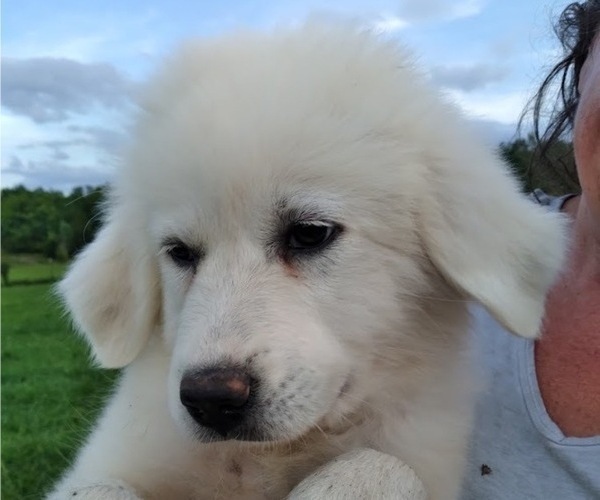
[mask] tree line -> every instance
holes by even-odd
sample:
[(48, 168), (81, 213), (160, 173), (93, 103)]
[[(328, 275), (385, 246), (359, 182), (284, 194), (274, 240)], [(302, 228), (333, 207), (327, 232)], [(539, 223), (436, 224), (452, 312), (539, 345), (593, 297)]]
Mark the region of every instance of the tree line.
[(503, 142), (499, 145), (499, 154), (509, 166), (514, 174), (520, 181), (523, 191), (529, 193), (538, 187), (547, 193), (555, 196), (571, 193), (578, 193), (580, 189), (577, 178), (572, 143), (565, 140), (556, 142), (546, 149), (545, 156), (542, 156), (532, 133), (525, 137), (520, 137), (511, 141)]
[(30, 190), (23, 186), (2, 189), (1, 204), (2, 215), (1, 236), (2, 254), (38, 254), (50, 259), (66, 261), (79, 251), (84, 245), (93, 239), (100, 224), (100, 208), (106, 194), (106, 186), (94, 187), (88, 186), (74, 188), (68, 195), (59, 191), (47, 190), (41, 188)]
[[(50, 259), (67, 260), (75, 254), (87, 243), (92, 241), (100, 224), (100, 207), (106, 196), (107, 190), (106, 186), (96, 187), (87, 186), (74, 188), (68, 195), (58, 191), (40, 189), (30, 190), (22, 186), (13, 188), (3, 189), (1, 198), (2, 220), (1, 234), (2, 250), (4, 254), (35, 254), (42, 255)], [(550, 149), (549, 155), (558, 168), (547, 168), (536, 157), (534, 140), (531, 135), (525, 138), (519, 138), (499, 144), (499, 154), (509, 165), (522, 184), (523, 190), (528, 192), (539, 186), (550, 194), (556, 195), (577, 191), (578, 187), (571, 173), (574, 167), (570, 142), (560, 142)]]

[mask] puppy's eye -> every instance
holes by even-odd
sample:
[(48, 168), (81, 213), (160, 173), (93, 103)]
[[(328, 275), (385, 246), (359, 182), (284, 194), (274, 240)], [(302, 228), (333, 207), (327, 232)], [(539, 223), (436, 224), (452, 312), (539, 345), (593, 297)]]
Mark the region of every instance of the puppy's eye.
[(330, 222), (316, 221), (314, 222), (302, 222), (296, 223), (291, 226), (287, 235), (286, 246), (290, 249), (296, 251), (304, 251), (319, 250), (325, 247), (335, 239), (340, 230), (339, 226)]
[(184, 268), (195, 267), (199, 259), (199, 253), (182, 243), (173, 244), (167, 248), (166, 252), (174, 263), (178, 266)]

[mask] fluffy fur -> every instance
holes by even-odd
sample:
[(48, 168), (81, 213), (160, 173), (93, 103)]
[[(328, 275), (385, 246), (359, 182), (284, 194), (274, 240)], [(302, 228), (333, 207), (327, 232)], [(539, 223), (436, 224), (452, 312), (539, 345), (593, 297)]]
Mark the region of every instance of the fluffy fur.
[[(562, 220), (527, 201), (497, 158), (485, 148), (452, 106), (443, 101), (400, 48), (352, 27), (313, 25), (274, 34), (244, 34), (188, 44), (171, 59), (146, 91), (132, 149), (116, 181), (105, 224), (94, 242), (79, 255), (59, 289), (100, 366), (125, 367), (121, 381), (72, 468), (58, 484), (50, 498), (119, 498), (278, 499), (287, 496), (298, 483), (340, 455), (367, 448), (409, 465), (422, 480), (430, 500), (454, 499), (460, 484), (471, 411), (471, 376), (466, 351), (468, 323), (467, 300), (479, 301), (512, 332), (531, 339), (538, 333), (546, 290), (560, 265), (563, 251)], [(232, 365), (244, 367), (259, 384), (245, 422), (233, 439), (227, 440), (195, 423), (179, 400), (182, 375), (190, 370)], [(335, 223), (341, 230), (333, 242), (311, 255), (290, 256), (284, 234), (297, 221), (318, 224)], [(197, 268), (182, 268), (169, 255), (169, 241), (181, 241), (199, 251)], [(340, 498), (352, 498), (357, 485), (325, 474)], [(380, 474), (364, 475), (366, 492), (388, 491)], [(357, 471), (375, 462), (363, 457), (353, 463)], [(347, 477), (353, 477), (352, 465), (344, 465)]]

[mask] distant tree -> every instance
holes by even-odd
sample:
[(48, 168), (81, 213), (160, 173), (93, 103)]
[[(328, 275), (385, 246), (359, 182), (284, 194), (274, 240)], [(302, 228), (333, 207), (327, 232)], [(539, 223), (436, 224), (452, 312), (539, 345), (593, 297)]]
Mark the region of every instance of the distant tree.
[(59, 260), (64, 261), (69, 258), (69, 249), (70, 243), (73, 238), (73, 232), (71, 227), (65, 220), (61, 220), (59, 226), (59, 232), (57, 248), (56, 253), (56, 258)]
[(30, 190), (22, 186), (2, 190), (2, 221), (1, 234), (3, 251), (16, 254), (23, 253), (32, 253), (41, 254), (49, 258), (62, 260), (71, 257), (93, 238), (99, 226), (99, 207), (104, 197), (105, 187), (94, 188), (89, 186), (76, 188), (67, 196), (60, 192), (40, 189)]
[(521, 183), (523, 190), (529, 192), (536, 188), (540, 188), (549, 194), (560, 195), (579, 191), (577, 180), (572, 178), (568, 173), (573, 170), (574, 160), (571, 143), (567, 141), (561, 141), (552, 146), (548, 152), (550, 164), (539, 158), (534, 137), (530, 134), (524, 138), (520, 137), (509, 142), (502, 142), (499, 147), (500, 156), (510, 165), (512, 170)]
[(64, 225), (62, 231), (63, 243), (65, 244), (67, 255), (72, 256), (75, 254), (88, 243), (92, 241), (101, 223), (100, 212), (101, 206), (105, 198), (106, 187), (99, 187), (86, 186), (75, 188), (65, 200), (64, 217), (64, 221), (69, 225), (67, 230)]
[(532, 163), (534, 145), (529, 141), (521, 137), (510, 142), (502, 142), (499, 147), (502, 158), (509, 164), (513, 172), (519, 180), (525, 192), (531, 192), (536, 186), (532, 186), (530, 171)]
[(10, 285), (9, 284), (9, 276), (10, 266), (8, 262), (2, 261), (0, 265), (1, 273), (2, 284), (6, 286)]

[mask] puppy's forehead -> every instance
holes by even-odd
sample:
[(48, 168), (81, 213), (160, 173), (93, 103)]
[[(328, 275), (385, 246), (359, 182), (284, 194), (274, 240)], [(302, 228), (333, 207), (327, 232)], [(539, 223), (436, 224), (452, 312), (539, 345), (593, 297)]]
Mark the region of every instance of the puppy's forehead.
[[(181, 106), (187, 109), (192, 102), (210, 114), (211, 108), (218, 111), (220, 123), (224, 125), (232, 116), (235, 122), (249, 111), (280, 117), (282, 123), (286, 123), (286, 115), (301, 111), (310, 114), (313, 107), (326, 108), (333, 113), (341, 113), (348, 104), (359, 108), (366, 98), (370, 109), (390, 109), (402, 95), (403, 106), (409, 106), (414, 95), (423, 95), (423, 80), (416, 71), (409, 55), (399, 44), (386, 43), (368, 34), (347, 26), (328, 26), (313, 24), (300, 29), (278, 34), (247, 33), (211, 41), (199, 40), (188, 43), (168, 61), (146, 94), (143, 106), (152, 114), (167, 114)], [(395, 94), (395, 99), (382, 99), (382, 94)], [(226, 103), (232, 103), (233, 115), (227, 111)], [(283, 103), (288, 104), (285, 109), (280, 108)]]
[(423, 90), (426, 86), (410, 67), (409, 59), (399, 50), (348, 30), (333, 32), (306, 29), (286, 37), (251, 36), (191, 45), (172, 60), (151, 88), (136, 135), (137, 140), (120, 182), (127, 198), (147, 199), (152, 206), (181, 202), (207, 203), (216, 198), (242, 199), (248, 193), (261, 193), (270, 203), (278, 186), (318, 187), (321, 191), (356, 196), (356, 186), (361, 185), (360, 195), (378, 197), (386, 190), (398, 193), (412, 189), (420, 173), (422, 145), (433, 141), (423, 139), (436, 128), (428, 117), (435, 115), (436, 101)]

